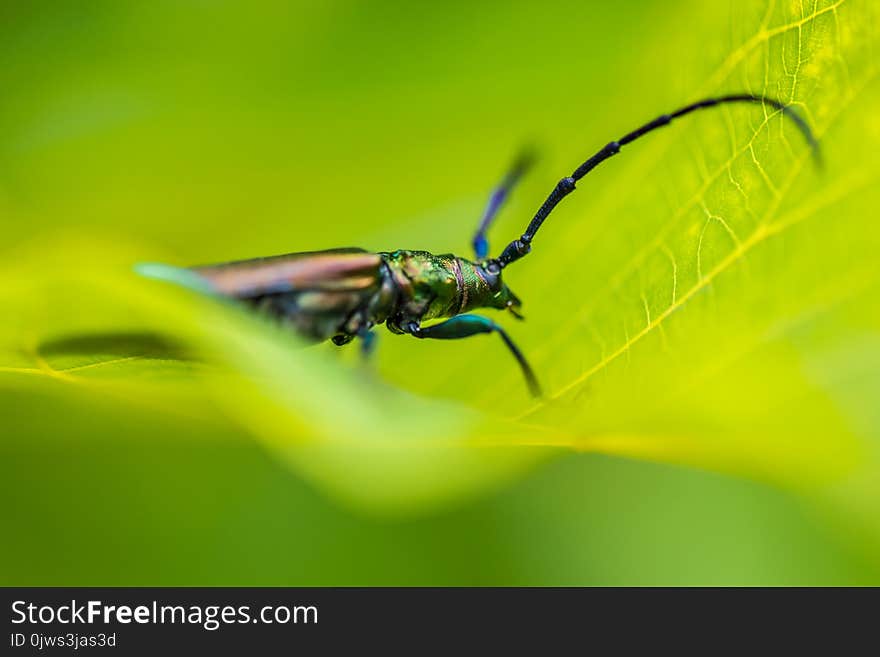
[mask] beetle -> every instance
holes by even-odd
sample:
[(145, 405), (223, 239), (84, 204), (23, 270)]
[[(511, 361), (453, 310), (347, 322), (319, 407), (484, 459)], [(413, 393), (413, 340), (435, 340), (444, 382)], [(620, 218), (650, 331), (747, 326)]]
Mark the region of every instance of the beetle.
[[(329, 340), (340, 346), (360, 337), (365, 355), (371, 352), (374, 342), (373, 328), (383, 322), (392, 333), (405, 334), (421, 339), (460, 339), (480, 334), (495, 333), (500, 337), (518, 363), (533, 396), (542, 395), (538, 380), (525, 357), (504, 329), (492, 319), (469, 312), (478, 309), (507, 310), (520, 319), (521, 302), (502, 279), (502, 270), (530, 253), (534, 237), (558, 203), (575, 189), (576, 183), (604, 161), (619, 153), (620, 149), (648, 133), (694, 111), (731, 103), (750, 103), (769, 107), (794, 121), (817, 157), (818, 144), (807, 122), (788, 105), (771, 98), (746, 93), (704, 99), (662, 115), (602, 147), (569, 175), (560, 180), (536, 213), (522, 235), (509, 243), (498, 256), (490, 259), (487, 232), (508, 195), (532, 163), (533, 157), (526, 153), (518, 159), (492, 193), (472, 241), (474, 260), (450, 254), (435, 255), (426, 251), (402, 250), (374, 253), (352, 248), (297, 253), (182, 269), (160, 265), (143, 265), (138, 268), (143, 275), (191, 283), (195, 273), (199, 286), (221, 296), (238, 300), (278, 319), (306, 339), (317, 342)], [(445, 320), (438, 323), (425, 325), (429, 320)]]

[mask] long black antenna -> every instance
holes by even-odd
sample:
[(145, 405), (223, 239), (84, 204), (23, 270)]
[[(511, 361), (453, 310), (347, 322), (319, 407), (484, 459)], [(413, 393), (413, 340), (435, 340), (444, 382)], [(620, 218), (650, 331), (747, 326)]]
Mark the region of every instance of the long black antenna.
[(626, 145), (654, 130), (668, 124), (673, 120), (696, 110), (729, 103), (755, 103), (772, 107), (793, 120), (812, 149), (817, 161), (820, 162), (818, 144), (807, 122), (789, 106), (772, 98), (760, 97), (749, 94), (735, 94), (701, 100), (670, 113), (662, 115), (617, 140), (609, 143), (578, 167), (569, 177), (562, 178), (539, 209), (521, 237), (513, 241), (506, 247), (498, 258), (488, 262), (487, 266), (493, 269), (499, 270), (527, 255), (530, 251), (533, 238), (547, 217), (561, 200), (573, 191), (577, 182), (601, 163), (619, 152), (621, 147)]

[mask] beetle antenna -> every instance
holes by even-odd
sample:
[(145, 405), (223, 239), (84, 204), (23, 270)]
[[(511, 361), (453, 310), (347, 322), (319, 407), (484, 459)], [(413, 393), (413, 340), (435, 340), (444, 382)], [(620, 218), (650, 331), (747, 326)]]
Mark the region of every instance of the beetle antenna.
[(772, 98), (755, 96), (750, 94), (736, 94), (701, 100), (681, 108), (669, 114), (662, 115), (618, 139), (609, 143), (582, 164), (568, 177), (562, 178), (536, 213), (521, 237), (511, 242), (496, 259), (489, 262), (487, 266), (499, 270), (520, 259), (530, 252), (533, 238), (547, 217), (561, 200), (573, 191), (577, 182), (604, 161), (617, 154), (621, 148), (654, 130), (668, 124), (673, 120), (697, 110), (730, 103), (753, 103), (769, 106), (791, 119), (802, 133), (811, 148), (817, 163), (821, 166), (821, 158), (817, 141), (807, 122), (792, 107)]

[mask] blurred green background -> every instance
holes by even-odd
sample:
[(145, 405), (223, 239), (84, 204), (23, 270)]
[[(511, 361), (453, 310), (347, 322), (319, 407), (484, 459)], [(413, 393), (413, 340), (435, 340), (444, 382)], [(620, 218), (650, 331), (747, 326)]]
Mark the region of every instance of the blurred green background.
[[(412, 2), (218, 3), (5, 3), (0, 12), (0, 222), (0, 381), (1, 585), (878, 584), (880, 577), (880, 231), (873, 217), (880, 202), (880, 89), (876, 78), (880, 11), (870, 0), (717, 3), (643, 1), (622, 3)], [(340, 246), (468, 253), (469, 239), (491, 187), (523, 144), (537, 144), (542, 158), (505, 209), (492, 236), (496, 249), (518, 234), (556, 181), (599, 147), (653, 117), (705, 95), (743, 90), (795, 103), (822, 139), (826, 167), (817, 170), (796, 130), (760, 107), (705, 111), (638, 143), (584, 180), (543, 229), (532, 256), (505, 272), (506, 280), (523, 299), (528, 321), (509, 326), (550, 394), (541, 404), (530, 401), (510, 355), (491, 339), (429, 344), (380, 331), (377, 364), (365, 371), (352, 348), (293, 348), (291, 337), (232, 308), (132, 275), (134, 262), (156, 260), (182, 265)]]

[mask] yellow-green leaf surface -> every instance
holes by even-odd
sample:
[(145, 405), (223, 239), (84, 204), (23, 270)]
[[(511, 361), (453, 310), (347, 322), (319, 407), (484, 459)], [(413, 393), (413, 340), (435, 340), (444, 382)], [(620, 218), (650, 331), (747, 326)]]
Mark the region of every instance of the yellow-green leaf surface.
[[(3, 87), (15, 91), (0, 112), (0, 208), (5, 236), (0, 267), (0, 408), (4, 416), (6, 524), (23, 528), (5, 555), (23, 562), (26, 582), (195, 583), (873, 582), (880, 566), (880, 228), (873, 217), (880, 202), (878, 8), (866, 0), (737, 3), (731, 10), (689, 2), (607, 7), (572, 3), (553, 35), (540, 30), (550, 8), (485, 4), (433, 10), (383, 3), (217, 9), (106, 6), (80, 11), (17, 9), (5, 28)], [(503, 320), (532, 363), (548, 395), (530, 400), (515, 363), (495, 338), (431, 343), (380, 332), (376, 363), (361, 365), (354, 347), (304, 346), (282, 329), (233, 305), (133, 273), (138, 261), (190, 264), (349, 245), (372, 249), (417, 248), (464, 254), (488, 191), (523, 142), (539, 143), (543, 157), (505, 209), (491, 237), (496, 250), (519, 233), (557, 179), (605, 143), (653, 117), (702, 96), (742, 91), (780, 98), (808, 119), (821, 143), (824, 166), (817, 168), (799, 132), (778, 113), (752, 105), (698, 112), (634, 144), (586, 178), (546, 222), (529, 257), (505, 270), (505, 280), (525, 302), (526, 323)], [(135, 550), (136, 565), (108, 557), (68, 569), (48, 562), (40, 545), (56, 532), (76, 535), (74, 555), (104, 543)], [(708, 547), (699, 560), (676, 551), (681, 545), (742, 543), (750, 547), (716, 571)], [(802, 560), (786, 567), (774, 543), (806, 546)], [(187, 543), (211, 556), (181, 555)]]

